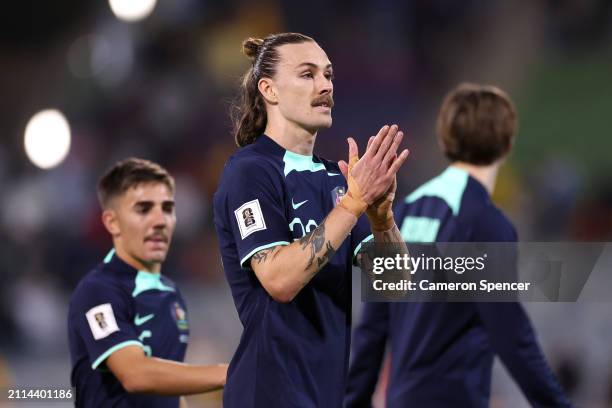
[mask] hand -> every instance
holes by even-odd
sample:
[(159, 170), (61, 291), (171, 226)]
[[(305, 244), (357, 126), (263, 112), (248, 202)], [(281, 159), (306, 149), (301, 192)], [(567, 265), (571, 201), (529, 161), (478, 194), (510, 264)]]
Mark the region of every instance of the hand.
[[(387, 192), (373, 204), (367, 208), (366, 213), (373, 231), (387, 231), (391, 229), (395, 223), (393, 215), (392, 206), (397, 186), (397, 177), (394, 176), (393, 181)], [(375, 137), (373, 136), (369, 139), (367, 148), (369, 149)]]
[[(390, 126), (384, 125), (375, 137), (370, 138), (366, 152), (359, 160), (357, 144), (352, 138), (348, 138), (349, 150), (349, 163), (340, 160), (339, 166), (348, 183), (348, 193), (342, 200), (340, 204), (358, 217), (367, 209), (374, 218), (375, 224), (379, 224), (378, 219), (378, 213), (383, 210), (390, 209), (395, 191), (396, 179), (396, 173), (409, 155), (409, 151), (405, 148), (398, 157), (397, 149), (403, 137), (403, 132), (399, 131), (397, 125)], [(373, 207), (371, 212), (369, 207)]]

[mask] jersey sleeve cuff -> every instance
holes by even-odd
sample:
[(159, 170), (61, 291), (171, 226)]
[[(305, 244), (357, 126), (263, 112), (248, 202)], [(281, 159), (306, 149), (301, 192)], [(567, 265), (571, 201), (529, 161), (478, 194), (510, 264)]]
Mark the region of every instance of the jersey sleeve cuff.
[(275, 242), (259, 246), (250, 251), (247, 255), (242, 258), (240, 262), (241, 267), (246, 268), (245, 263), (256, 253), (262, 250), (277, 246), (282, 246), (289, 245), (289, 241), (279, 241)]
[(118, 350), (131, 345), (136, 345), (144, 349), (143, 345), (140, 341), (134, 340), (129, 340), (117, 344), (113, 346), (106, 351), (97, 358), (92, 365), (92, 369), (95, 370), (99, 367), (101, 363), (105, 361), (111, 354)]
[(356, 247), (354, 251), (353, 258), (354, 261), (361, 248), (363, 243), (369, 242), (369, 241), (373, 240), (374, 237), (373, 234), (370, 234), (361, 241)]

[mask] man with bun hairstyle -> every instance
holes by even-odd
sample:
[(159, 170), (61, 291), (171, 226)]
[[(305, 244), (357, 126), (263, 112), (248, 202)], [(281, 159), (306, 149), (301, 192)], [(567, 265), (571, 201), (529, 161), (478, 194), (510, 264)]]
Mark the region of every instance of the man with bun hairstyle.
[(396, 184), (395, 175), (408, 156), (407, 150), (396, 153), (404, 134), (395, 125), (382, 127), (376, 136), (371, 138), (363, 157), (359, 158), (357, 143), (348, 138), (349, 161), (334, 163), (312, 154), (318, 130), (331, 127), (333, 102), (333, 69), (326, 52), (311, 38), (298, 33), (284, 33), (244, 41), (243, 51), (253, 64), (243, 78), (241, 99), (236, 108), (236, 142), (240, 148), (227, 162), (214, 199), (214, 218), (225, 272), (244, 331), (230, 366), (224, 396), (224, 407), (341, 407), (345, 390), (350, 344), (351, 276), (352, 264), (362, 242), (368, 239), (399, 243), (405, 249), (391, 210)]
[[(389, 344), (391, 360), (386, 396), (386, 407), (489, 407), (493, 358), (497, 353), (533, 407), (569, 407), (569, 403), (553, 375), (537, 342), (536, 335), (522, 306), (518, 302), (474, 303), (429, 302), (423, 303), (381, 303), (365, 303), (361, 321), (355, 330), (346, 407), (369, 407), (385, 352), (385, 345)], [(498, 170), (511, 150), (516, 132), (517, 116), (514, 106), (508, 95), (497, 87), (463, 83), (445, 97), (438, 116), (437, 125), (438, 143), (451, 164), (445, 171), (410, 194), (395, 212), (404, 239), (408, 242), (517, 242), (517, 234), (512, 224), (490, 199)]]
[(179, 290), (173, 281), (160, 272), (169, 249), (176, 221), (174, 202), (174, 179), (158, 164), (143, 159), (129, 158), (113, 165), (99, 181), (98, 194), (102, 210), (102, 222), (113, 239), (113, 248), (103, 261), (81, 280), (71, 297), (68, 320), (68, 334), (72, 364), (71, 383), (76, 389), (75, 407), (175, 408), (179, 406), (179, 396), (205, 392), (222, 388), (225, 382), (227, 363), (211, 366), (183, 364), (189, 336), (189, 325), (185, 303)]

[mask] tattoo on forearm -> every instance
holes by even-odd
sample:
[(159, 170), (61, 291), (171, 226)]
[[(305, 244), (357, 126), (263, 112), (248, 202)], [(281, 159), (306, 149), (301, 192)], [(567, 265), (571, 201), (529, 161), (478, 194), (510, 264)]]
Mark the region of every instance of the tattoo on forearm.
[(269, 254), (273, 254), (271, 253), (278, 247), (272, 247), (274, 248), (266, 249), (262, 250), (253, 255), (252, 258), (254, 260), (259, 264), (266, 261)]
[[(382, 243), (377, 248), (375, 256), (390, 257), (394, 257), (398, 255), (406, 254), (410, 257), (410, 252), (405, 243), (397, 226), (395, 226), (387, 231), (379, 233), (375, 233), (375, 239), (377, 243)], [(400, 269), (392, 271), (397, 273), (386, 273), (381, 277), (375, 277), (373, 273), (369, 270), (372, 268), (366, 268), (366, 270), (370, 279), (383, 279), (383, 281), (393, 283), (398, 282), (401, 280), (410, 280), (411, 276), (410, 269)], [(365, 252), (362, 261), (366, 261), (366, 265), (371, 265), (371, 255)], [(405, 292), (397, 292), (396, 294), (400, 297), (404, 295)], [(390, 295), (388, 299), (395, 299), (396, 295)]]
[(309, 260), (306, 269), (309, 269), (313, 264), (317, 254), (326, 246), (326, 252), (316, 260), (319, 268), (329, 261), (334, 255), (335, 251), (330, 242), (325, 243), (325, 225), (326, 219), (321, 224), (310, 233), (299, 239), (299, 242), (303, 250), (309, 250)]
[(320, 257), (317, 259), (319, 269), (329, 262), (330, 259), (334, 256), (335, 252), (334, 248), (332, 246), (330, 241), (326, 241), (326, 252)]

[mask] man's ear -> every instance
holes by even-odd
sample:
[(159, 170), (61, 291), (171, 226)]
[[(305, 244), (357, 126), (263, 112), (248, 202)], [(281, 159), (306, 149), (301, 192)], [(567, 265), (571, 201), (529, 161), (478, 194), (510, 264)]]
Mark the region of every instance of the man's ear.
[(118, 236), (120, 233), (120, 228), (116, 212), (111, 209), (107, 209), (102, 212), (101, 218), (104, 225), (108, 232), (114, 237)]
[(269, 78), (261, 78), (258, 83), (258, 89), (266, 101), (267, 102), (274, 105), (278, 103), (278, 99), (276, 89), (274, 85), (273, 80)]

